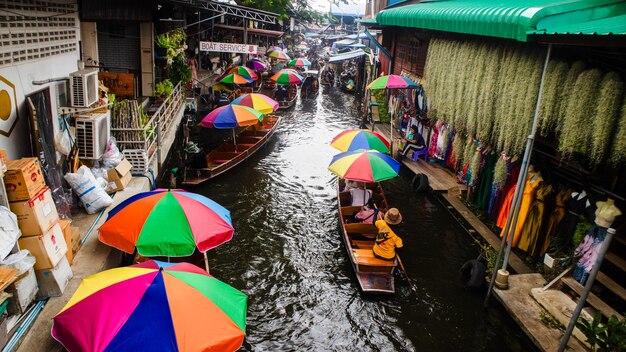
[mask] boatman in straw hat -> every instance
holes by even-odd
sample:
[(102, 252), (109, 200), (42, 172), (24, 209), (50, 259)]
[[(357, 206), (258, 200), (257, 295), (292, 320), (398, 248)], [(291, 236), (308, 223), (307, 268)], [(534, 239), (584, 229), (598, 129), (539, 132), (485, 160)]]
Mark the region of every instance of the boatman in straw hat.
[(403, 247), (402, 239), (391, 229), (390, 225), (396, 225), (402, 222), (402, 216), (397, 208), (392, 208), (387, 211), (383, 217), (379, 211), (378, 216), (378, 220), (374, 223), (378, 230), (378, 231), (373, 248), (373, 253), (376, 258), (383, 260), (391, 261), (395, 260), (396, 254), (396, 250)]

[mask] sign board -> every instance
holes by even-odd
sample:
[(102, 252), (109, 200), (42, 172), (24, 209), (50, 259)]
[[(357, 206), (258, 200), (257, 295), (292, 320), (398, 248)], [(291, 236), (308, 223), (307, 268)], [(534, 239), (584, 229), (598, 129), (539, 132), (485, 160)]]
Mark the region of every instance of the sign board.
[(135, 90), (134, 87), (134, 74), (130, 73), (102, 72), (98, 72), (98, 79), (109, 89), (109, 93), (113, 93), (117, 96), (125, 96), (134, 97)]
[(203, 51), (224, 52), (235, 53), (252, 54), (256, 54), (258, 49), (257, 45), (243, 44), (228, 43), (212, 42), (206, 42), (200, 41), (200, 50)]

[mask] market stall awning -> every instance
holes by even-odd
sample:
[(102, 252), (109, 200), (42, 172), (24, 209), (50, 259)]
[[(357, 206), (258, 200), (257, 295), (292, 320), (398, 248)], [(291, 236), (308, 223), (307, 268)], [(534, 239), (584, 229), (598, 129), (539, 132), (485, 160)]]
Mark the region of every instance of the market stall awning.
[(334, 44), (337, 46), (347, 46), (355, 43), (355, 41), (351, 39), (345, 39), (337, 41)]
[(343, 61), (346, 60), (353, 59), (367, 54), (366, 53), (365, 51), (358, 49), (360, 50), (351, 51), (347, 53), (341, 54), (334, 56), (330, 57), (329, 61), (330, 63)]
[(622, 15), (584, 22), (576, 23), (568, 23), (552, 26), (544, 29), (540, 29), (527, 32), (531, 35), (626, 35), (626, 14), (622, 14)]
[[(264, 36), (273, 37), (280, 37), (282, 36), (284, 32), (264, 29), (251, 28), (247, 28), (247, 32), (251, 34), (256, 34)], [(217, 28), (229, 29), (234, 30), (242, 31), (245, 29), (242, 27), (229, 25), (219, 24), (215, 24), (214, 27)]]
[(426, 2), (382, 10), (376, 17), (376, 22), (382, 25), (420, 28), (433, 30), (505, 38), (526, 42), (530, 40), (528, 32), (541, 29), (541, 25), (558, 24), (594, 20), (612, 16), (611, 12), (623, 5), (624, 1), (612, 0), (529, 0), (524, 1), (506, 0), (451, 0)]

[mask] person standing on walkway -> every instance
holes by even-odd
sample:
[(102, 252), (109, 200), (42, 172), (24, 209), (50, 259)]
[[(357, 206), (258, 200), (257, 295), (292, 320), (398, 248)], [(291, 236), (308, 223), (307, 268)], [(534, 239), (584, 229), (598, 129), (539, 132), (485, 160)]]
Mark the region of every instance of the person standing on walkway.
[(396, 249), (399, 249), (403, 247), (402, 239), (391, 229), (390, 225), (396, 225), (402, 222), (402, 216), (397, 208), (392, 208), (387, 211), (383, 217), (379, 211), (378, 216), (378, 220), (374, 223), (378, 230), (373, 248), (373, 253), (376, 258), (389, 261), (395, 260), (396, 254)]

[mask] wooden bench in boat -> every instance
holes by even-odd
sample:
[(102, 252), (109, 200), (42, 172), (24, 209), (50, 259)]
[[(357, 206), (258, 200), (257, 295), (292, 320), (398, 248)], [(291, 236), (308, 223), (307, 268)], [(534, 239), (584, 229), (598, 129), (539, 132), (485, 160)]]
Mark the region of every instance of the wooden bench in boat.
[(350, 234), (375, 234), (379, 231), (378, 230), (375, 225), (371, 224), (363, 223), (349, 223), (344, 225), (347, 233)]
[(351, 239), (351, 246), (352, 244), (353, 248), (360, 249), (369, 249), (373, 248), (375, 242), (372, 240), (359, 240)]
[(394, 267), (396, 266), (395, 261), (387, 261), (376, 258), (373, 253), (372, 249), (356, 249), (352, 249), (353, 256), (355, 259), (356, 264), (360, 265), (375, 266)]

